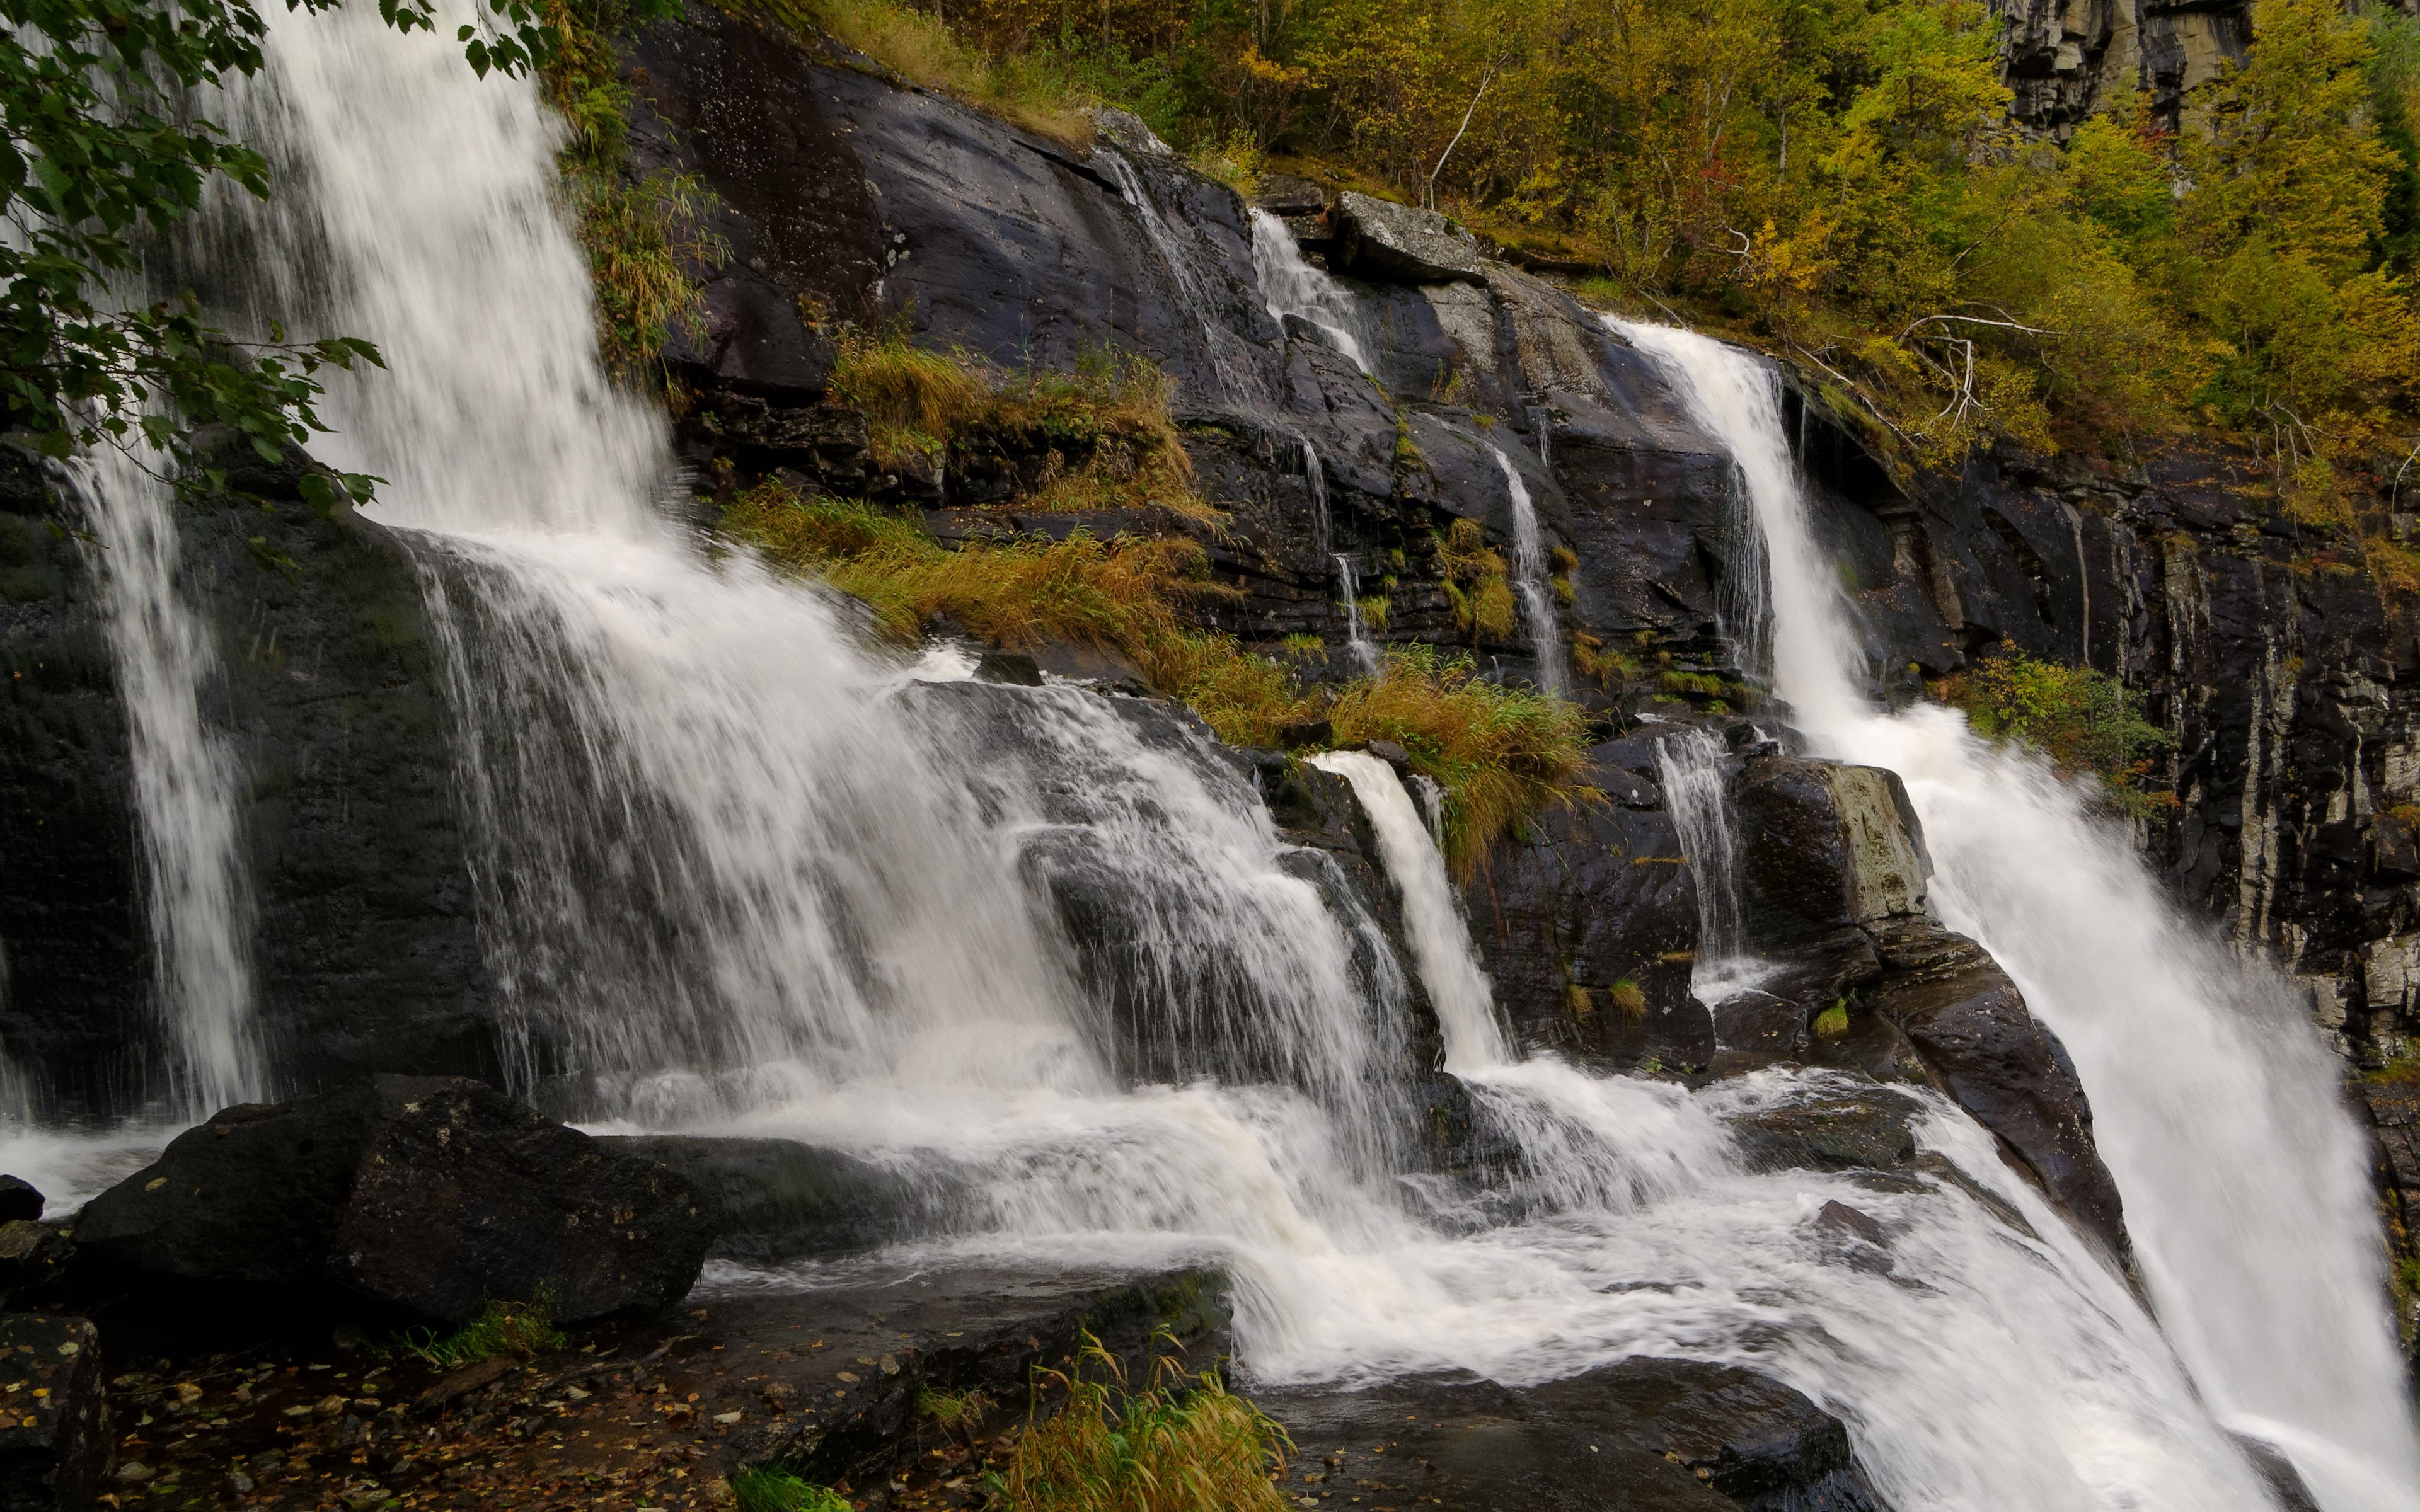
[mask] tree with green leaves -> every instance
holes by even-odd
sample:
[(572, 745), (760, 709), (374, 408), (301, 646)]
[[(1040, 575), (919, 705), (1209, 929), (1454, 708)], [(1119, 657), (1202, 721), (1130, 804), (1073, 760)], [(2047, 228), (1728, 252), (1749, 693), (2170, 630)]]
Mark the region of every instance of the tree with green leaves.
[[(344, 335), (245, 342), (212, 325), (193, 296), (129, 303), (124, 291), (142, 287), (143, 246), (195, 212), (214, 177), (263, 197), (271, 192), (269, 165), (259, 153), (192, 110), (208, 86), (261, 69), (267, 21), (249, 0), (0, 0), (0, 190), (10, 229), (0, 233), (0, 387), (8, 424), (53, 457), (114, 445), (182, 488), (225, 488), (225, 471), (196, 465), (192, 438), (202, 427), (227, 427), (272, 464), (325, 428), (317, 412), (321, 369), (380, 362), (369, 342)], [(457, 36), (473, 70), (521, 74), (551, 56), (560, 39), (533, 0), (496, 0)], [(302, 481), (306, 498), (321, 510), (368, 499), (378, 479), (359, 474), (311, 474)], [(405, 0), (380, 0), (381, 19), (400, 32), (435, 28), (434, 14)], [(287, 0), (291, 7), (318, 11), (335, 0)]]

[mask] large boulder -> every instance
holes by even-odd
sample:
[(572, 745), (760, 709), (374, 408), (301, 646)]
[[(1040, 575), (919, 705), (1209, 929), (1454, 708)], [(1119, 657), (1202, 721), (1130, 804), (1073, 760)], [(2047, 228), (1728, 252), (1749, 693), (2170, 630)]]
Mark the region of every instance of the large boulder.
[(600, 1137), (597, 1142), (609, 1149), (678, 1173), (717, 1198), (723, 1219), (710, 1252), (716, 1257), (760, 1264), (863, 1250), (904, 1235), (944, 1194), (842, 1152), (784, 1139), (653, 1134)]
[(2005, 971), (1975, 942), (1922, 918), (1902, 918), (1875, 926), (1877, 947), (1885, 972), (1861, 995), (1860, 1006), (1903, 1036), (1935, 1083), (1998, 1139), (2088, 1233), (2119, 1256), (2126, 1250), (2120, 1195), (2093, 1140), (2091, 1112), (2077, 1072), (2057, 1039), (2033, 1016)]
[(721, 1216), (713, 1197), (678, 1174), (544, 1119), (489, 1088), (465, 1079), (384, 1077), (294, 1103), (230, 1107), (174, 1141), (158, 1161), (93, 1199), (74, 1229), (82, 1262), (124, 1279), (185, 1287), (275, 1288), (296, 1298), (384, 1305), (446, 1323), (470, 1320), (491, 1300), (547, 1300), (554, 1318), (567, 1322), (675, 1303), (693, 1285)]
[(1481, 1512), (1512, 1506), (1546, 1512), (1881, 1512), (1887, 1506), (1858, 1472), (1844, 1426), (1800, 1393), (1750, 1370), (1683, 1361), (1635, 1358), (1546, 1385), (1513, 1389), (1490, 1382), (1401, 1381), (1356, 1391), (1311, 1388), (1261, 1393), (1260, 1403), (1286, 1425), (1300, 1450), (1288, 1490), (1316, 1495), (1345, 1487), (1380, 1504), (1409, 1497), (1429, 1507)]
[(1383, 200), (1357, 192), (1342, 193), (1328, 211), (1335, 249), (1330, 258), (1340, 270), (1376, 281), (1428, 285), (1458, 281), (1485, 284), (1486, 272), (1475, 239), (1436, 212)]
[(0, 1512), (79, 1512), (93, 1505), (107, 1475), (112, 1445), (103, 1366), (96, 1327), (84, 1318), (14, 1313), (0, 1318)]

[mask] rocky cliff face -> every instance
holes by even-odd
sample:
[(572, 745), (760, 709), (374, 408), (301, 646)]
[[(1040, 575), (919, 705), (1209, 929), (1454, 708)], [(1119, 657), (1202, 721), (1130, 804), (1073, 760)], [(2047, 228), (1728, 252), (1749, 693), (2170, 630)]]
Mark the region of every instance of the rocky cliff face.
[(2241, 63), (2251, 38), (2251, 7), (2243, 0), (1993, 0), (1992, 10), (2004, 21), (2001, 61), (2013, 94), (2012, 114), (2021, 128), (2063, 141), (2076, 124), (2094, 112), (2138, 92), (2173, 122), (2185, 92), (2217, 75), (2230, 62)]
[[(205, 722), (229, 738), (242, 777), (234, 806), (252, 929), (247, 944), (273, 1060), (299, 1086), (348, 1072), (416, 1070), (498, 1073), (453, 785), (440, 650), (410, 555), (392, 534), (349, 513), (322, 519), (302, 502), (291, 477), (239, 467), (236, 482), (261, 502), (173, 504), (181, 550), (176, 587), (206, 629), (216, 666), (199, 693)], [(0, 464), (0, 1036), (25, 1099), (56, 1116), (124, 1111), (165, 1091), (165, 1034), (153, 1002), (157, 976), (133, 791), (130, 730), (91, 540), (75, 494), (22, 452)]]

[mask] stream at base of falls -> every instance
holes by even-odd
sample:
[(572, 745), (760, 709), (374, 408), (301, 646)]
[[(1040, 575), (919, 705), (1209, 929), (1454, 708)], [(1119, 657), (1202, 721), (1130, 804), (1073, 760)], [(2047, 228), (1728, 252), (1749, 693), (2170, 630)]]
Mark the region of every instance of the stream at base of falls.
[[(1782, 489), (1728, 428), (1773, 546), (1776, 684), (1831, 749), (1900, 769), (1930, 825), (1945, 913), (1992, 946), (2077, 1053), (2167, 1331), (1962, 1112), (1922, 1093), (1916, 1165), (1892, 1174), (1753, 1169), (1732, 1125), (1765, 1109), (1854, 1089), (1836, 1073), (1768, 1071), (1696, 1089), (1519, 1054), (1506, 1040), (1433, 834), (1392, 768), (1368, 754), (1320, 758), (1361, 800), (1413, 938), (1406, 961), (1275, 827), (1248, 778), (1210, 744), (1140, 700), (970, 682), (964, 657), (868, 652), (835, 602), (742, 556), (710, 556), (658, 505), (677, 483), (660, 419), (607, 382), (596, 357), (584, 261), (550, 203), (557, 133), (526, 82), (473, 78), (451, 45), (343, 10), (272, 17), (268, 68), (225, 114), (278, 164), (286, 191), (265, 207), (226, 201), (203, 246), (236, 311), (377, 341), (390, 370), (332, 385), (323, 460), (389, 478), (374, 516), (411, 537), (445, 647), (488, 946), (521, 1037), (520, 1084), (574, 1104), (592, 1127), (790, 1136), (856, 1154), (935, 1194), (931, 1231), (861, 1265), (1215, 1262), (1233, 1278), (1238, 1361), (1248, 1381), (1353, 1381), (1430, 1371), (1534, 1384), (1639, 1353), (1738, 1364), (1778, 1377), (1844, 1419), (1869, 1477), (1899, 1512), (2181, 1512), (2273, 1505), (2227, 1427), (2274, 1438), (2337, 1512), (2404, 1504), (2361, 1477), (2415, 1478), (2361, 1224), (2352, 1143), (2293, 1036), (2256, 1048), (2260, 995), (2166, 920), (2145, 876), (2042, 776), (1976, 748), (1947, 717), (1883, 720), (1805, 658), (1845, 642), (1837, 608), (1804, 583)], [(1410, 985), (1422, 986), (1477, 1119), (1511, 1154), (1505, 1179), (1486, 1184), (1411, 1157)], [(1715, 360), (1632, 331), (1693, 383)], [(1831, 1203), (1865, 1215), (1881, 1242), (1820, 1220)], [(835, 1273), (809, 1266), (755, 1284), (817, 1286)], [(1329, 286), (1308, 283), (1280, 301), (1327, 310)]]

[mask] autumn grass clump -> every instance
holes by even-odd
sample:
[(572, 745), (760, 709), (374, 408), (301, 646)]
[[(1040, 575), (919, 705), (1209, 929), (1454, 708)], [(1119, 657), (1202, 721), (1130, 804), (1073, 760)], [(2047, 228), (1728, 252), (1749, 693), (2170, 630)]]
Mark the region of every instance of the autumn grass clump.
[(2142, 717), (2140, 697), (2108, 673), (2036, 659), (2004, 640), (1996, 653), (1933, 685), (1932, 692), (1943, 702), (1966, 712), (1974, 730), (1996, 743), (2015, 743), (2042, 754), (2062, 777), (2097, 776), (2107, 805), (2129, 817), (2145, 817), (2175, 805), (2175, 795), (2147, 789), (2151, 752), (2168, 743), (2168, 733)]
[(1376, 676), (1343, 685), (1325, 712), (1342, 746), (1385, 739), (1404, 746), (1414, 768), (1446, 787), (1446, 857), (1460, 874), (1472, 875), (1491, 842), (1530, 813), (1584, 797), (1589, 734), (1584, 712), (1567, 701), (1481, 680), (1468, 657), (1445, 657), (1430, 646), (1414, 644), (1388, 647)]
[(1474, 637), (1498, 641), (1510, 636), (1515, 624), (1516, 609), (1506, 562), (1500, 553), (1485, 545), (1482, 527), (1475, 519), (1454, 518), (1445, 535), (1434, 539), (1438, 572), (1456, 625)]
[(1176, 613), (1181, 603), (1226, 593), (1208, 579), (1203, 549), (1188, 537), (1100, 539), (1081, 531), (1059, 541), (1030, 539), (951, 550), (912, 522), (856, 501), (802, 497), (770, 478), (734, 498), (725, 507), (723, 530), (784, 567), (822, 579), (871, 605), (886, 634), (911, 641), (925, 623), (945, 614), (991, 643), (1024, 650), (1053, 640), (1149, 657), (1152, 648), (1183, 631)]
[(399, 1349), (439, 1370), (452, 1370), (491, 1359), (524, 1358), (564, 1347), (566, 1337), (552, 1326), (551, 1300), (543, 1295), (530, 1304), (489, 1301), (479, 1317), (441, 1339), (427, 1330), (416, 1330), (396, 1340)]
[(541, 94), (569, 126), (569, 137), (557, 161), (564, 199), (590, 267), (600, 357), (615, 377), (631, 380), (658, 362), (675, 331), (700, 340), (705, 331), (704, 279), (728, 261), (729, 245), (707, 227), (719, 201), (696, 175), (659, 170), (636, 177), (630, 172), (626, 136), (633, 98), (620, 78), (611, 38), (632, 19), (627, 0), (549, 0), (544, 10), (560, 41), (541, 70)]
[(1100, 347), (1079, 354), (1072, 372), (1036, 368), (1004, 375), (988, 373), (962, 352), (942, 352), (916, 347), (903, 331), (844, 332), (828, 387), (830, 397), (865, 414), (874, 459), (894, 469), (913, 455), (941, 461), (953, 441), (980, 428), (1009, 452), (1043, 457), (1040, 479), (1015, 504), (1024, 511), (1068, 513), (1153, 506), (1204, 522), (1215, 522), (1218, 514), (1201, 500), (1173, 414), (1174, 383), (1164, 371), (1143, 358)]
[(1280, 746), (1290, 729), (1326, 718), (1339, 747), (1385, 739), (1404, 746), (1415, 769), (1447, 789), (1445, 854), (1461, 875), (1471, 876), (1494, 841), (1532, 812), (1588, 795), (1581, 779), (1589, 740), (1584, 713), (1565, 701), (1481, 680), (1468, 657), (1445, 656), (1422, 644), (1389, 648), (1374, 676), (1307, 688), (1285, 663), (1249, 650), (1229, 635), (1192, 627), (1187, 611), (1235, 592), (1210, 579), (1204, 550), (1189, 537), (1026, 539), (947, 548), (915, 523), (860, 502), (801, 496), (769, 478), (728, 501), (721, 529), (780, 566), (821, 579), (868, 604), (882, 633), (905, 644), (943, 615), (991, 643), (1022, 650), (1057, 642), (1094, 647), (1125, 656), (1154, 687), (1191, 706), (1222, 740), (1234, 745)]
[(1172, 1356), (1156, 1357), (1149, 1388), (1130, 1392), (1121, 1362), (1089, 1334), (1072, 1368), (1036, 1372), (1036, 1391), (1063, 1390), (1066, 1398), (1054, 1415), (1033, 1422), (1018, 1441), (1001, 1489), (1015, 1512), (1287, 1512), (1291, 1505), (1278, 1485), (1294, 1444), (1282, 1427), (1243, 1397), (1229, 1393), (1215, 1373), (1205, 1372), (1187, 1384)]
[(823, 32), (915, 84), (997, 115), (1027, 130), (1072, 147), (1088, 144), (1093, 136), (1092, 102), (1058, 56), (1047, 49), (985, 50), (959, 38), (937, 9), (929, 10), (897, 0), (761, 0), (761, 8), (796, 32)]

